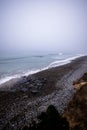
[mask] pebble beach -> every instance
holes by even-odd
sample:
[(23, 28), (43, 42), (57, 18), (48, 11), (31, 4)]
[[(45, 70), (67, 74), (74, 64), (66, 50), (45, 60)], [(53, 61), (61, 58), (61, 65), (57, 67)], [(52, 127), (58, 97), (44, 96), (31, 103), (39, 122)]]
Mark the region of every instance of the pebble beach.
[(57, 109), (60, 114), (63, 114), (65, 109), (67, 108), (67, 105), (74, 95), (75, 94), (75, 90), (73, 86), (73, 81), (80, 78), (86, 71), (87, 73), (87, 56), (83, 56), (76, 59), (72, 60), (72, 62), (65, 65), (60, 66), (47, 69), (37, 73), (28, 76), (24, 76), (18, 79), (13, 79), (5, 83), (0, 85), (0, 130), (3, 130), (6, 125), (8, 125), (10, 130), (14, 128), (15, 130), (19, 130), (21, 126), (23, 126), (29, 124), (34, 120), (37, 122), (37, 117), (41, 112), (46, 111), (47, 107), (50, 105), (54, 105)]

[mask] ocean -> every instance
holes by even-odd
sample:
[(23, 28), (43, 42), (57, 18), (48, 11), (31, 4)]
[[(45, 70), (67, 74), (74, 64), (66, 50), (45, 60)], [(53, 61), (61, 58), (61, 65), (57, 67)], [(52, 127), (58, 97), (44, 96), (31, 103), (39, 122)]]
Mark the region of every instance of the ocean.
[(12, 56), (0, 57), (0, 84), (1, 84), (13, 78), (18, 78), (22, 76), (26, 76), (31, 74), (36, 73), (43, 70), (54, 67), (66, 64), (72, 62), (70, 61), (76, 58), (82, 56), (79, 54), (72, 54), (62, 53), (58, 52), (60, 53), (43, 54), (36, 54), (32, 55), (30, 54), (27, 56), (18, 56), (14, 57)]

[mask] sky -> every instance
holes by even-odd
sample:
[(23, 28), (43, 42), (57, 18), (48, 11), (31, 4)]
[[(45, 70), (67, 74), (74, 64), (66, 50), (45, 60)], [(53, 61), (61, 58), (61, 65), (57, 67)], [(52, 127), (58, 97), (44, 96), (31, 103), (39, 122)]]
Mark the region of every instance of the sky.
[(8, 54), (20, 53), (37, 52), (55, 52), (59, 51), (63, 52), (64, 51), (69, 52), (69, 51), (81, 53), (79, 52), (86, 52), (87, 50), (87, 22), (87, 0), (0, 0), (0, 54), (5, 54), (10, 53)]

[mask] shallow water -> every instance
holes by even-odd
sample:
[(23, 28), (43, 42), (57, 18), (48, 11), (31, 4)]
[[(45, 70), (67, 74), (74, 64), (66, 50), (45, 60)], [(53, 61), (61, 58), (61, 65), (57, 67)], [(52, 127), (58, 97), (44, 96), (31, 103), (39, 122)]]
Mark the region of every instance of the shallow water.
[(15, 78), (26, 75), (32, 74), (42, 70), (57, 66), (58, 66), (69, 63), (72, 59), (77, 57), (81, 55), (77, 54), (70, 54), (56, 53), (56, 54), (54, 53), (52, 54), (38, 54), (37, 56), (37, 54), (25, 56), (26, 57), (20, 56), (21, 57), (17, 56), (15, 57), (9, 56), (11, 57), (6, 56), (4, 57), (0, 57), (0, 84), (1, 84), (13, 78)]

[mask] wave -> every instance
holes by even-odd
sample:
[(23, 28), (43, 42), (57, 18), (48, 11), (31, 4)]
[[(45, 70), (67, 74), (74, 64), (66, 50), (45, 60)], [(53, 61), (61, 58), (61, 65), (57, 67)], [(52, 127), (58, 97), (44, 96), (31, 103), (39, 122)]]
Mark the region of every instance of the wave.
[(0, 84), (2, 84), (12, 79), (17, 78), (21, 78), (22, 76), (26, 76), (34, 74), (39, 72), (45, 70), (55, 67), (61, 66), (66, 64), (71, 63), (71, 61), (75, 59), (86, 55), (80, 55), (79, 53), (79, 55), (72, 57), (62, 60), (58, 60), (51, 63), (47, 66), (46, 67), (34, 70), (30, 70), (26, 72), (21, 73), (23, 74), (19, 74), (3, 77), (5, 78), (0, 79)]
[(16, 75), (12, 76), (7, 76), (1, 79), (0, 80), (0, 84), (2, 84), (10, 80), (16, 78), (20, 78)]
[(21, 73), (23, 74), (17, 74), (9, 76), (4, 77), (0, 79), (0, 84), (2, 84), (12, 79), (19, 78), (23, 77), (21, 76), (26, 76), (34, 74), (41, 71), (41, 69), (36, 69), (38, 70), (33, 70), (26, 72)]
[(26, 59), (33, 58), (42, 58), (46, 56), (42, 55), (35, 55), (37, 56), (32, 55), (31, 56), (21, 57), (14, 57), (10, 58), (12, 57), (8, 58), (0, 58), (0, 64), (2, 64), (4, 62), (13, 61)]
[(0, 58), (0, 61), (10, 61), (15, 60), (19, 60), (24, 59), (29, 57), (13, 57), (11, 58)]
[(72, 57), (62, 60), (58, 60), (51, 63), (48, 67), (50, 68), (59, 66), (64, 65), (69, 63), (73, 60), (82, 56), (84, 55), (78, 55), (73, 57)]

